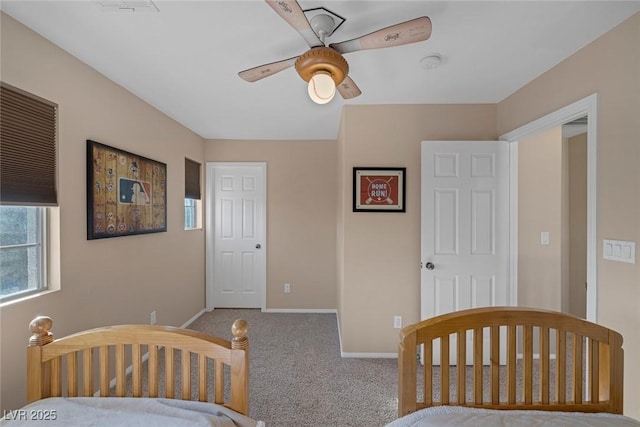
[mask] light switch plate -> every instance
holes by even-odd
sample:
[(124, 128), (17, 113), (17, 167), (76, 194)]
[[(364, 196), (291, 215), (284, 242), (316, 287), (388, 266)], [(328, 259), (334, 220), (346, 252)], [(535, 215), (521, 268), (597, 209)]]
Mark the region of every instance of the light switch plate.
[(541, 245), (549, 245), (549, 232), (543, 232), (545, 231), (541, 232)]
[(635, 264), (635, 241), (610, 240), (606, 239), (603, 242), (603, 258), (609, 260), (617, 261)]

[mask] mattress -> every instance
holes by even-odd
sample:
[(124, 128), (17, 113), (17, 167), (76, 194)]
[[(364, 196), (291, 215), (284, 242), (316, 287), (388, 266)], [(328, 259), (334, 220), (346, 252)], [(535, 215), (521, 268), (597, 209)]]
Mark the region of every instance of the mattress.
[(440, 427), (444, 426), (457, 427), (493, 427), (497, 426), (508, 427), (614, 427), (640, 427), (640, 422), (625, 416), (606, 413), (590, 413), (568, 412), (521, 410), (494, 410), (447, 406), (438, 406), (421, 410), (407, 415), (390, 423), (385, 427)]
[(125, 427), (152, 426), (175, 427), (199, 426), (218, 427), (264, 427), (264, 423), (258, 422), (225, 407), (214, 403), (157, 398), (128, 398), (110, 397), (106, 398), (79, 397), (75, 398), (49, 398), (36, 401), (18, 410), (5, 411), (0, 425), (10, 427), (45, 425), (49, 427), (66, 426)]

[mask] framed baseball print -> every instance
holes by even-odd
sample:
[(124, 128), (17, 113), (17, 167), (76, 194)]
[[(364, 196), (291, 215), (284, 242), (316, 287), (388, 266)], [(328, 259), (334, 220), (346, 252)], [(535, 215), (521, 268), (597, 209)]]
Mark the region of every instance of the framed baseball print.
[(353, 167), (353, 212), (405, 212), (405, 180), (406, 168), (368, 167)]
[(167, 231), (166, 177), (167, 171), (166, 164), (116, 148), (87, 139), (87, 240)]

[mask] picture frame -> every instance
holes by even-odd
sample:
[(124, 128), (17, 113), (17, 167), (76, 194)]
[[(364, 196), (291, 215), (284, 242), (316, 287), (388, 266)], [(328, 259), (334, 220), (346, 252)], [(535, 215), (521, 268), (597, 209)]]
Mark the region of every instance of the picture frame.
[(353, 167), (353, 212), (405, 212), (406, 208), (405, 204), (406, 198), (406, 168), (402, 167)]
[(87, 140), (86, 150), (87, 192), (87, 240), (163, 232), (167, 232), (167, 168), (165, 163), (157, 161), (91, 140)]

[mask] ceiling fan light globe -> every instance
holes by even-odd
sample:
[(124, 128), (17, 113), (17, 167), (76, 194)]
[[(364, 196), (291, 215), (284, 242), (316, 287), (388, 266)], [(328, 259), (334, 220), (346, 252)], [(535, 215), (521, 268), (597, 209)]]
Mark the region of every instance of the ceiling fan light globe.
[(336, 89), (335, 83), (330, 73), (319, 71), (314, 73), (308, 83), (308, 92), (311, 99), (318, 104), (325, 104), (331, 101), (335, 95)]

